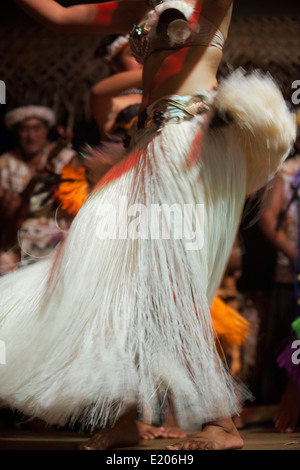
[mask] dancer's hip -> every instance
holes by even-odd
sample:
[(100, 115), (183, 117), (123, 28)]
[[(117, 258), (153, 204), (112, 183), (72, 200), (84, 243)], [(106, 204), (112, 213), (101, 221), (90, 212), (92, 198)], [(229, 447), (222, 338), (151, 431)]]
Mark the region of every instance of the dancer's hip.
[(168, 95), (154, 102), (142, 110), (133, 124), (130, 131), (130, 140), (127, 146), (132, 147), (143, 137), (147, 135), (151, 136), (156, 133), (161, 131), (164, 127), (171, 123), (179, 123), (190, 120), (196, 119), (203, 125), (209, 121), (209, 117), (211, 113), (213, 98), (214, 94), (204, 90), (194, 95), (181, 96), (179, 95)]

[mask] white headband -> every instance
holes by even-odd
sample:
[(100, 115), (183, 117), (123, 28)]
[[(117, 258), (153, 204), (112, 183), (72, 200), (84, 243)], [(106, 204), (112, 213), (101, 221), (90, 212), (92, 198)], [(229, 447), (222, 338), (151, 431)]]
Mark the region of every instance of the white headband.
[(48, 126), (51, 127), (55, 124), (55, 115), (53, 111), (49, 108), (43, 106), (37, 105), (29, 105), (14, 109), (8, 112), (5, 117), (5, 124), (8, 129), (10, 129), (17, 124), (27, 119), (33, 118), (37, 118), (45, 121)]

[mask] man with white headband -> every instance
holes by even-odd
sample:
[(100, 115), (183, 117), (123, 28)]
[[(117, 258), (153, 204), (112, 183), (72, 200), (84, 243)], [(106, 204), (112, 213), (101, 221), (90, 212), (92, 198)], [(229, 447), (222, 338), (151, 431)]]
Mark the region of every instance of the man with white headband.
[[(48, 141), (49, 129), (54, 126), (56, 120), (54, 112), (50, 108), (35, 104), (14, 108), (5, 115), (5, 127), (13, 133), (17, 143), (16, 147), (0, 156), (0, 249), (1, 253), (0, 264), (0, 275), (17, 267), (20, 258), (23, 262), (32, 262), (41, 258), (48, 254), (62, 236), (62, 230), (56, 226), (55, 217), (50, 203), (44, 203), (45, 193), (34, 195), (44, 178), (41, 172), (46, 169), (60, 175), (63, 167), (75, 156), (74, 150), (68, 148), (58, 149), (54, 143)], [(65, 219), (61, 222), (65, 227)]]

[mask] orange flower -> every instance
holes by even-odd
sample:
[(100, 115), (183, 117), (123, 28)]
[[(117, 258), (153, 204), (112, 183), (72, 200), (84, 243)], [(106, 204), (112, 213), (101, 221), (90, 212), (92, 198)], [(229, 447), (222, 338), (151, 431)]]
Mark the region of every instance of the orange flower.
[(53, 195), (53, 199), (58, 202), (62, 203), (61, 207), (72, 215), (76, 215), (83, 204), (87, 198), (89, 193), (89, 189), (87, 181), (85, 175), (85, 169), (81, 167), (75, 170), (72, 166), (68, 164), (63, 168), (61, 176), (62, 181), (58, 188)]

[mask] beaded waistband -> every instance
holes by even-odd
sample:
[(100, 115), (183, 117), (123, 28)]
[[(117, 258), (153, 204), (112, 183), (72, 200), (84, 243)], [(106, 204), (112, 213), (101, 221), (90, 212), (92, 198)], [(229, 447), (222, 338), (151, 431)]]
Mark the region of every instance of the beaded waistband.
[(139, 113), (137, 121), (137, 128), (140, 129), (147, 127), (153, 122), (154, 122), (158, 129), (163, 123), (171, 120), (175, 120), (179, 121), (185, 119), (193, 118), (195, 116), (208, 112), (211, 107), (212, 97), (211, 93), (204, 92), (194, 95), (183, 96), (177, 95), (170, 95), (162, 98), (156, 101)]
[(147, 135), (152, 136), (155, 132), (159, 132), (169, 122), (173, 122), (177, 123), (195, 118), (197, 116), (201, 119), (203, 116), (203, 123), (208, 122), (213, 98), (213, 93), (209, 93), (203, 90), (203, 93), (199, 93), (195, 95), (182, 96), (178, 95), (170, 95), (159, 99), (140, 112), (137, 118), (130, 129), (130, 134), (124, 143), (127, 148), (132, 146), (142, 135), (145, 136)]

